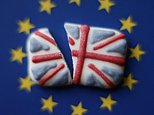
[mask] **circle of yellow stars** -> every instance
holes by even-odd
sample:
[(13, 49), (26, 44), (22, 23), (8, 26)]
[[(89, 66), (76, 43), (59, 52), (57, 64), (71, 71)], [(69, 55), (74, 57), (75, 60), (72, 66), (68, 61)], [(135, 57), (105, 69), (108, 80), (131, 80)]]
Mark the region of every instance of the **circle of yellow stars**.
[[(26, 18), (23, 20), (19, 20), (17, 24), (18, 26), (18, 32), (20, 33), (24, 33), (29, 36), (31, 29), (35, 28), (35, 25), (31, 23), (30, 18)], [(129, 32), (127, 33), (132, 33), (135, 26), (137, 26), (137, 23), (132, 20), (134, 19), (130, 16), (129, 15), (126, 19), (122, 18), (121, 20), (120, 18), (121, 26), (120, 30), (125, 30)], [(49, 98), (42, 98), (41, 101), (42, 105), (41, 110), (45, 111), (46, 110), (49, 112), (53, 112), (54, 107), (58, 106), (58, 102), (56, 102), (54, 101), (52, 96), (47, 97)], [(23, 59), (26, 57), (26, 53), (22, 51), (22, 47), (19, 47), (15, 49), (11, 49), (10, 53), (11, 55), (11, 61), (15, 61), (21, 64), (23, 63)], [(56, 7), (56, 4), (50, 0), (39, 0), (39, 6), (40, 4), (39, 11), (40, 12), (45, 12), (50, 15), (52, 10), (52, 9)], [(27, 77), (20, 77), (19, 80), (20, 85), (19, 88), (20, 90), (24, 90), (27, 92), (31, 92), (31, 87), (37, 84), (32, 81), (31, 80), (29, 76), (25, 76)], [(103, 103), (100, 106), (101, 109), (107, 109), (110, 111), (112, 111), (112, 107), (118, 103), (116, 100), (112, 99), (112, 97), (110, 93), (107, 97), (100, 97), (100, 101)], [(111, 8), (115, 6), (116, 5), (114, 1), (112, 0), (98, 0), (99, 3), (98, 10), (104, 10), (108, 13), (110, 13), (111, 12)], [(136, 59), (137, 61), (141, 61), (141, 56), (145, 54), (145, 50), (144, 52), (139, 44), (138, 44), (133, 48), (129, 48), (130, 52), (131, 52), (130, 57)], [(70, 108), (72, 111), (71, 115), (82, 115), (88, 112), (88, 109), (84, 107), (83, 108), (83, 104), (81, 101), (77, 104), (79, 105), (71, 105)], [(133, 86), (137, 84), (138, 82), (138, 80), (134, 79), (132, 74), (131, 73), (126, 77), (124, 77), (122, 86), (127, 87), (131, 91), (133, 90)], [(81, 3), (81, 0), (69, 0), (69, 4), (75, 4), (80, 7)]]

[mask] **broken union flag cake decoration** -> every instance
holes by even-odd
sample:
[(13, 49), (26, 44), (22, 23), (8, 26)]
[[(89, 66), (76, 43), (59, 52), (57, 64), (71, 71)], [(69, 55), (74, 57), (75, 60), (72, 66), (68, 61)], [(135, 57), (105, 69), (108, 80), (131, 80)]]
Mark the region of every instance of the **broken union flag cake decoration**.
[(86, 86), (92, 86), (108, 88), (112, 88), (116, 86), (121, 80), (121, 78), (123, 74), (125, 61), (125, 57), (127, 46), (125, 38), (125, 35), (115, 30), (111, 29), (101, 28), (91, 27), (87, 25), (80, 25), (65, 23), (65, 28), (67, 32), (68, 38), (69, 41), (72, 54), (74, 70), (73, 78), (73, 82), (76, 84), (82, 84)]
[(33, 81), (43, 86), (59, 86), (72, 84), (81, 84), (87, 86), (94, 86), (102, 88), (112, 88), (118, 85), (122, 78), (124, 69), (125, 62), (125, 58), (127, 46), (125, 35), (115, 30), (111, 29), (91, 27), (87, 25), (80, 25), (67, 23), (64, 25), (68, 36), (68, 41), (69, 41), (72, 54), (73, 64), (74, 68), (73, 77), (70, 77), (70, 73), (64, 58), (63, 59), (63, 55), (58, 48), (54, 39), (49, 32), (47, 28), (39, 29), (32, 33), (28, 39), (27, 45), (28, 57), (28, 71), (30, 76)]
[(28, 71), (30, 76), (33, 81), (41, 85), (42, 86), (58, 86), (70, 84), (72, 80), (69, 70), (65, 61), (62, 54), (58, 48), (56, 43), (55, 41), (49, 32), (47, 28), (43, 28), (37, 30), (29, 36), (27, 44), (28, 58)]
[(111, 114), (118, 115), (151, 115), (150, 110), (153, 106), (154, 103), (149, 105), (154, 95), (151, 93), (153, 81), (153, 72), (151, 64), (154, 56), (150, 51), (154, 51), (152, 49), (153, 38), (151, 34), (153, 30), (148, 28), (150, 24), (152, 26), (154, 18), (149, 16), (152, 12), (154, 7), (150, 7), (151, 3), (135, 1), (131, 0), (128, 1), (118, 0), (40, 0), (36, 1), (28, 0), (19, 1), (16, 0), (12, 1), (1, 1), (1, 34), (1, 53), (6, 50), (6, 56), (0, 56), (4, 59), (0, 59), (1, 69), (1, 81), (0, 110), (0, 114), (9, 115), (45, 115), (50, 112), (56, 115), (95, 115), (107, 115)]

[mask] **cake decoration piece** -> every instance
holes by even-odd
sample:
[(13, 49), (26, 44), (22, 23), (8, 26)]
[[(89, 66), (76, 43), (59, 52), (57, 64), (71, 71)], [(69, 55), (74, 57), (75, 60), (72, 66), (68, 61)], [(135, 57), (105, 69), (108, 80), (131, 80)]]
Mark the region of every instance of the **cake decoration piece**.
[(47, 28), (43, 28), (37, 30), (30, 35), (27, 42), (28, 61), (28, 71), (30, 76), (33, 81), (41, 85), (42, 86), (58, 86), (67, 85), (71, 84), (72, 80), (70, 73), (70, 72), (65, 61), (63, 57), (63, 55), (58, 48), (56, 43), (54, 39)]
[(91, 63), (89, 64), (88, 65), (89, 69), (90, 69), (101, 78), (103, 79), (107, 86), (111, 87), (115, 87), (115, 84), (111, 81), (113, 80), (109, 80), (111, 79), (107, 77), (109, 76), (107, 76), (100, 70), (98, 70), (100, 69), (93, 64)]
[(55, 62), (54, 63), (46, 64), (47, 65), (42, 65), (38, 67), (38, 66), (32, 68), (32, 72), (34, 76), (35, 79), (37, 80), (41, 79), (41, 77), (47, 73), (51, 68), (55, 68), (57, 65)]
[(120, 69), (115, 68), (111, 68), (104, 66), (102, 70), (104, 73), (105, 74), (112, 77), (112, 79), (118, 83), (118, 81), (119, 83), (123, 74), (123, 71), (118, 70)]
[(126, 36), (124, 34), (120, 34), (116, 36), (115, 36), (111, 39), (107, 40), (109, 41), (104, 41), (104, 42), (97, 45), (92, 49), (97, 50), (98, 50), (111, 44), (111, 43), (115, 43), (114, 42), (124, 38)]
[(85, 84), (86, 86), (90, 86), (101, 87), (101, 88), (104, 87), (100, 80), (97, 78), (92, 74), (90, 75), (88, 75), (88, 79), (87, 79)]
[[(73, 76), (73, 83), (75, 84), (79, 84), (83, 85), (100, 87), (107, 88), (112, 88), (116, 86), (120, 81), (123, 74), (125, 61), (125, 56), (127, 48), (127, 44), (126, 42), (125, 35), (113, 29), (101, 28), (95, 27), (91, 27), (87, 25), (82, 25), (67, 23), (65, 23), (65, 27), (70, 45), (70, 46), (72, 53), (73, 65), (74, 69)], [(75, 32), (75, 30), (72, 34), (73, 28), (71, 31), (71, 27), (75, 28), (79, 28), (79, 31)], [(75, 38), (73, 38), (77, 36), (79, 37)]]
[(116, 33), (114, 31), (102, 30), (98, 29), (94, 29), (93, 31), (92, 29), (91, 35), (90, 39), (89, 37), (91, 44), (93, 44), (107, 38), (112, 36)]
[(32, 52), (36, 52), (42, 50), (49, 50), (50, 47), (47, 45), (40, 42), (34, 38), (33, 37), (30, 41), (30, 51)]
[(126, 47), (127, 49), (126, 44), (126, 40), (121, 40), (119, 41), (110, 47), (107, 51), (108, 52), (115, 52), (125, 55), (126, 53)]
[(68, 75), (69, 75), (68, 71), (63, 71), (61, 74), (61, 76), (64, 76), (60, 79), (58, 79), (54, 81), (53, 86), (60, 86), (64, 85), (68, 83)]
[(79, 39), (79, 34), (80, 36), (79, 31), (80, 31), (79, 27), (72, 24), (73, 25), (65, 25), (66, 31), (70, 33), (70, 38), (73, 37), (75, 39)]

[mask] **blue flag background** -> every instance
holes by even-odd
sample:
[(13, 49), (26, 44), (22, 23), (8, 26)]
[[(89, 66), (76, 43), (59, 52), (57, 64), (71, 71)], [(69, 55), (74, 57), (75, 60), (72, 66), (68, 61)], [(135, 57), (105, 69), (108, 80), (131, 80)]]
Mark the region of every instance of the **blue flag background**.
[[(0, 51), (0, 64), (1, 68), (0, 89), (0, 115), (45, 115), (50, 113), (47, 111), (42, 111), (41, 108), (42, 107), (41, 98), (45, 98), (46, 99), (50, 96), (52, 96), (54, 101), (59, 104), (53, 110), (52, 114), (57, 115), (68, 115), (72, 113), (71, 105), (77, 105), (81, 101), (83, 106), (88, 111), (84, 114), (91, 115), (95, 114), (100, 115), (153, 115), (154, 99), (154, 66), (154, 61), (152, 61), (154, 58), (154, 44), (153, 46), (154, 38), (153, 32), (154, 22), (153, 24), (154, 18), (153, 14), (154, 8), (154, 0), (143, 1), (145, 0), (115, 0), (115, 6), (111, 8), (111, 12), (109, 14), (104, 10), (98, 11), (99, 3), (97, 0), (81, 0), (81, 4), (80, 7), (75, 4), (69, 4), (67, 0), (56, 0), (52, 1), (57, 5), (52, 11), (50, 15), (44, 12), (39, 12), (40, 3), (36, 0), (13, 0), (7, 1), (1, 1), (0, 6), (0, 11), (1, 13), (0, 18), (1, 32)], [(120, 30), (121, 26), (120, 19), (127, 19), (128, 16), (132, 16), (134, 21), (137, 23), (137, 26), (133, 28), (133, 32), (130, 34), (126, 31), (121, 31), (126, 35), (128, 42), (129, 48), (134, 48), (138, 44), (140, 44), (142, 49), (147, 53), (142, 56), (140, 61), (138, 61), (134, 58), (129, 58), (130, 50), (128, 53), (128, 57), (125, 72), (125, 76), (131, 73), (134, 79), (138, 80), (137, 84), (133, 86), (133, 90), (130, 90), (126, 87), (119, 86), (119, 88), (112, 90), (107, 90), (94, 88), (90, 88), (78, 86), (74, 86), (63, 88), (42, 88), (36, 85), (32, 86), (31, 92), (19, 89), (20, 85), (19, 78), (21, 77), (23, 78), (27, 76), (27, 57), (23, 59), (23, 63), (21, 64), (11, 61), (11, 49), (15, 49), (19, 47), (23, 47), (23, 51), (26, 52), (26, 41), (28, 36), (26, 34), (18, 32), (18, 21), (23, 19), (29, 18), (31, 23), (36, 26), (31, 31), (41, 27), (48, 27), (50, 31), (55, 38), (58, 43), (58, 46), (61, 48), (62, 52), (69, 52), (64, 54), (68, 63), (68, 64), (72, 71), (71, 53), (68, 45), (66, 33), (63, 26), (65, 22), (70, 22), (82, 24), (86, 24), (94, 26), (112, 28)], [(102, 102), (99, 97), (106, 97), (111, 94), (112, 98), (118, 102), (113, 107), (112, 105), (112, 112), (105, 108), (100, 108)]]

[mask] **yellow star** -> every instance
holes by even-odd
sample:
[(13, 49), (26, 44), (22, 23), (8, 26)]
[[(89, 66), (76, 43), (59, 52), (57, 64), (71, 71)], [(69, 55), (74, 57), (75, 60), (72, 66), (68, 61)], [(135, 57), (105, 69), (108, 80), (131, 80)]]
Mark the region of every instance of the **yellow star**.
[(124, 81), (123, 86), (127, 86), (131, 91), (133, 89), (133, 85), (137, 84), (138, 81), (134, 79), (133, 79), (131, 74), (129, 74), (128, 77), (124, 77)]
[(31, 91), (31, 88), (35, 83), (31, 81), (29, 76), (25, 77), (27, 78), (22, 78), (20, 77), (19, 79), (20, 85), (19, 89), (20, 88), (22, 91), (23, 89), (29, 92)]
[(23, 51), (22, 53), (22, 47), (20, 47), (16, 49), (12, 49), (11, 52), (11, 56), (12, 54), (11, 59), (13, 61), (17, 61), (18, 63), (22, 63), (23, 58), (27, 56), (26, 55)]
[(81, 3), (81, 0), (70, 0), (69, 4), (70, 3), (76, 3), (79, 7)]
[(51, 96), (47, 99), (42, 98), (41, 101), (42, 99), (42, 104), (43, 104), (41, 109), (44, 110), (48, 110), (49, 112), (53, 112), (53, 107), (57, 106), (59, 104), (56, 102), (54, 102), (52, 96)]
[(116, 101), (111, 99), (111, 95), (110, 96), (109, 94), (107, 98), (101, 97), (100, 98), (102, 102), (102, 106), (101, 104), (100, 108), (107, 108), (110, 112), (112, 110), (112, 106), (118, 102)]
[(51, 9), (57, 6), (51, 1), (49, 0), (40, 0), (40, 2), (39, 2), (41, 6), (40, 7), (40, 12), (46, 11), (48, 14), (51, 14)]
[(100, 6), (99, 5), (99, 10), (105, 9), (108, 13), (110, 12), (110, 8), (115, 5), (115, 3), (109, 0), (99, 0)]
[(82, 102), (80, 102), (77, 106), (71, 105), (71, 107), (73, 111), (71, 115), (82, 115), (88, 111), (88, 110), (82, 107)]
[(122, 24), (122, 26), (120, 30), (127, 30), (130, 34), (132, 31), (133, 27), (137, 26), (138, 25), (134, 22), (133, 21), (131, 16), (130, 16), (125, 20), (126, 19), (121, 19), (120, 21)]
[(142, 50), (141, 49), (141, 48), (139, 44), (134, 48), (130, 48), (131, 53), (130, 58), (136, 58), (138, 60), (136, 61), (140, 61), (142, 55), (146, 53)]
[(18, 27), (19, 25), (18, 31), (19, 33), (24, 32), (25, 34), (29, 34), (31, 29), (35, 27), (34, 25), (30, 23), (30, 19), (28, 18), (22, 21), (20, 19), (18, 22)]

